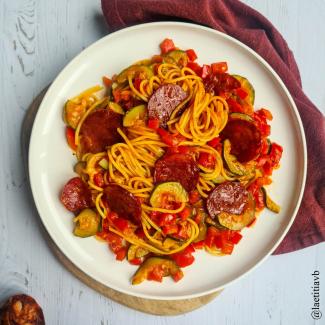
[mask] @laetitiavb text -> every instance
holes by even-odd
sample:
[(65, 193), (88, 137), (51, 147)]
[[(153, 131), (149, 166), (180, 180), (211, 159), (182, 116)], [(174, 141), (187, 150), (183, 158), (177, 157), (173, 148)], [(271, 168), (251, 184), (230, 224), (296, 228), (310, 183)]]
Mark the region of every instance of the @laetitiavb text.
[(317, 270), (316, 270), (311, 274), (313, 277), (313, 284), (311, 287), (312, 291), (311, 293), (313, 297), (313, 305), (311, 309), (311, 317), (316, 320), (321, 319), (322, 315), (322, 313), (320, 309), (320, 272)]

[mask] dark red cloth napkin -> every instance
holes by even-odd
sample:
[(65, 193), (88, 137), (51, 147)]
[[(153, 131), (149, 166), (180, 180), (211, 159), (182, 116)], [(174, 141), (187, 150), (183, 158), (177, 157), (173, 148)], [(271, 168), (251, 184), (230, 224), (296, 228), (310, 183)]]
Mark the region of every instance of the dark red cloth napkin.
[(141, 0), (102, 0), (102, 9), (110, 30), (114, 31), (129, 26), (147, 22), (160, 21), (185, 21), (205, 25), (230, 35), (244, 43), (261, 55), (277, 72), (286, 85), (294, 99), (302, 119), (307, 139), (308, 155), (308, 162), (307, 181), (302, 203), (295, 221), (289, 232), (275, 252), (277, 254), (289, 252), (325, 241), (325, 120), (322, 114), (306, 96), (303, 91), (299, 71), (295, 59), (286, 42), (273, 25), (263, 16), (253, 9), (237, 0)]

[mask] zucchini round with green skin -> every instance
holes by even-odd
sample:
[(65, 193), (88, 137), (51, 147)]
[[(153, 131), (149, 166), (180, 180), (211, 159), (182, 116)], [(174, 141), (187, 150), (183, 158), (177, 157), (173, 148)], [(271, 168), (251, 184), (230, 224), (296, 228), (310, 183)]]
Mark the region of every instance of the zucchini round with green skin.
[(152, 70), (149, 66), (145, 65), (133, 65), (125, 69), (118, 75), (116, 79), (117, 83), (123, 83), (127, 81), (129, 76), (133, 79), (134, 78), (136, 74), (143, 74), (148, 79), (150, 79), (154, 74)]
[(263, 186), (262, 189), (261, 187), (264, 196), (265, 206), (271, 211), (275, 213), (279, 213), (281, 208), (280, 207), (280, 206), (271, 199), (266, 190)]
[(229, 229), (236, 231), (238, 231), (242, 229), (248, 225), (254, 220), (255, 216), (255, 203), (251, 195), (249, 194), (247, 205), (245, 211), (241, 214), (233, 214), (225, 212), (221, 212), (218, 216), (218, 220), (221, 225)]
[(139, 105), (132, 108), (128, 111), (126, 113), (123, 119), (123, 126), (125, 127), (129, 127), (134, 125), (140, 120), (144, 120), (146, 116), (147, 112), (145, 105)]
[(85, 238), (86, 237), (94, 236), (97, 232), (99, 228), (100, 220), (100, 218), (96, 212), (95, 212), (91, 209), (84, 209), (78, 216), (74, 218), (74, 222), (76, 222), (76, 224), (74, 230), (74, 235), (76, 236)]
[(233, 173), (237, 175), (242, 176), (246, 175), (247, 172), (245, 168), (242, 164), (238, 162), (235, 156), (231, 155), (230, 150), (231, 152), (231, 144), (229, 140), (227, 139), (226, 139), (223, 144), (223, 156), (229, 170)]
[(245, 120), (249, 122), (254, 122), (254, 119), (249, 115), (244, 113), (234, 112), (235, 113), (231, 113), (230, 112), (229, 117), (233, 119), (238, 119)]
[(150, 199), (150, 203), (152, 207), (163, 208), (166, 202), (171, 202), (169, 201), (175, 202), (184, 203), (188, 202), (189, 199), (188, 194), (181, 184), (177, 182), (166, 182), (160, 184), (155, 187), (151, 195)]
[(148, 275), (157, 268), (161, 269), (163, 271), (163, 275), (164, 277), (168, 276), (172, 276), (172, 277), (181, 275), (182, 276), (183, 274), (181, 270), (178, 266), (175, 261), (172, 260), (167, 258), (157, 257), (151, 257), (144, 261), (144, 262), (139, 268), (132, 278), (132, 284), (135, 285), (139, 284), (148, 279)]
[(252, 105), (254, 105), (255, 97), (255, 90), (254, 88), (247, 78), (244, 77), (239, 75), (233, 75), (233, 77), (237, 79), (241, 84), (241, 86), (248, 94), (246, 100)]
[(164, 55), (163, 57), (163, 61), (166, 63), (174, 64), (178, 65), (182, 67), (186, 66), (188, 62), (188, 57), (185, 51), (179, 50), (172, 50)]

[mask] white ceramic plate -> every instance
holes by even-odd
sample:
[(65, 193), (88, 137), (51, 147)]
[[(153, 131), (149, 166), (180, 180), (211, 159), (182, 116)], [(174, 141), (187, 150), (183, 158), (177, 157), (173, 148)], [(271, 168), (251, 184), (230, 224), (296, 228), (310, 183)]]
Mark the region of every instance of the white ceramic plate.
[[(79, 268), (91, 277), (107, 286), (128, 294), (146, 298), (159, 299), (178, 299), (189, 298), (207, 294), (220, 289), (252, 270), (276, 248), (288, 230), (293, 221), (300, 203), (305, 183), (306, 169), (306, 148), (303, 128), (295, 105), (288, 91), (278, 76), (262, 58), (249, 48), (238, 41), (224, 34), (198, 25), (170, 22), (163, 22), (134, 26), (106, 36), (86, 49), (68, 64), (52, 84), (43, 100), (34, 123), (30, 144), (29, 159), (30, 181), (35, 202), (43, 223), (52, 238), (64, 254)], [(281, 214), (275, 215), (266, 210), (261, 214), (256, 225), (243, 231), (244, 237), (231, 256), (217, 257), (201, 252), (195, 254), (196, 260), (194, 264), (184, 269), (185, 277), (176, 284), (170, 278), (165, 278), (162, 284), (150, 281), (137, 286), (130, 286), (130, 279), (136, 268), (126, 263), (117, 262), (106, 246), (93, 238), (81, 239), (72, 235), (72, 216), (59, 201), (59, 194), (64, 184), (74, 176), (73, 167), (76, 161), (66, 143), (62, 118), (62, 108), (67, 99), (100, 82), (103, 75), (111, 76), (139, 59), (150, 57), (159, 51), (158, 45), (165, 37), (172, 38), (177, 46), (184, 49), (194, 48), (201, 64), (227, 60), (230, 72), (246, 76), (252, 83), (256, 91), (255, 107), (268, 107), (273, 115), (271, 139), (285, 147), (280, 169), (274, 172), (274, 182), (270, 189), (272, 196), (282, 207)]]

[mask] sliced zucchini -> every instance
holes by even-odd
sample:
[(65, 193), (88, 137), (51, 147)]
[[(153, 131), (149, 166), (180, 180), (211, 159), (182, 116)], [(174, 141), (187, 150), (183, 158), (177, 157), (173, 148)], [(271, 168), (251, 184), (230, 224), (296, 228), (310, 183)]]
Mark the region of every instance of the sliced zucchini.
[(98, 162), (99, 166), (106, 170), (108, 170), (109, 166), (108, 161), (106, 158), (102, 158), (99, 162), (99, 164)]
[(122, 107), (118, 104), (114, 102), (110, 101), (108, 104), (109, 109), (110, 109), (116, 113), (123, 115), (125, 114), (125, 113)]
[(147, 112), (145, 105), (139, 105), (132, 108), (128, 111), (126, 113), (123, 119), (123, 126), (125, 127), (129, 127), (134, 125), (140, 120), (144, 120), (146, 116)]
[(248, 93), (247, 99), (246, 100), (252, 105), (254, 105), (255, 97), (255, 92), (254, 88), (247, 78), (244, 77), (239, 75), (233, 75), (233, 77), (234, 77), (241, 83), (241, 87)]
[(232, 214), (224, 212), (221, 212), (218, 216), (218, 220), (221, 225), (229, 229), (233, 230), (238, 231), (242, 229), (248, 225), (254, 220), (255, 216), (255, 203), (252, 196), (250, 194), (247, 205), (247, 206), (245, 210), (242, 214), (236, 215), (238, 214)]
[(170, 247), (175, 247), (179, 246), (177, 241), (171, 238), (167, 237), (164, 241), (163, 243), (163, 247), (167, 249), (172, 248)]
[(160, 208), (164, 207), (164, 203), (167, 202), (177, 202), (184, 203), (188, 202), (189, 199), (188, 194), (181, 184), (177, 182), (167, 182), (159, 184), (155, 187), (151, 195), (150, 199), (150, 203), (152, 207), (160, 207)]
[(90, 209), (84, 209), (78, 216), (74, 218), (74, 222), (76, 223), (74, 230), (74, 235), (80, 237), (87, 237), (92, 236), (96, 234), (99, 228), (100, 220), (100, 218), (97, 213)]
[(266, 190), (263, 186), (262, 189), (262, 190), (264, 197), (265, 204), (268, 209), (275, 213), (279, 213), (281, 208), (280, 207), (280, 206), (271, 199)]
[(131, 244), (128, 249), (127, 256), (128, 261), (130, 261), (136, 258), (141, 258), (148, 254), (149, 252), (149, 251), (141, 247)]
[(237, 175), (242, 176), (246, 175), (247, 172), (245, 168), (242, 164), (237, 161), (236, 157), (230, 154), (231, 148), (231, 144), (229, 140), (227, 139), (226, 139), (223, 144), (223, 156), (228, 168), (232, 173)]
[(212, 179), (212, 182), (216, 184), (220, 184), (226, 181), (226, 180), (222, 175), (218, 175), (216, 178)]
[(163, 61), (166, 63), (174, 64), (178, 65), (182, 67), (186, 66), (188, 62), (188, 57), (185, 51), (179, 50), (172, 50), (164, 55), (163, 57)]
[(136, 285), (141, 283), (147, 279), (149, 274), (157, 268), (163, 271), (163, 276), (173, 276), (171, 277), (177, 276), (179, 279), (183, 275), (181, 270), (176, 263), (176, 262), (170, 259), (159, 257), (150, 257), (139, 267), (137, 271), (134, 275), (132, 279), (132, 285)]
[(144, 76), (146, 79), (150, 79), (154, 74), (153, 75), (153, 71), (149, 66), (145, 65), (133, 65), (125, 69), (118, 75), (116, 79), (117, 83), (123, 83), (127, 81), (129, 76), (132, 78), (134, 78), (136, 74), (140, 74)]
[(79, 122), (81, 118), (84, 114), (86, 111), (86, 106), (79, 103), (73, 102), (75, 101), (68, 100), (65, 105), (64, 110), (63, 118), (65, 123), (74, 129), (76, 129)]
[(254, 122), (254, 120), (250, 115), (242, 113), (236, 112), (232, 113), (231, 114), (230, 112), (229, 117), (233, 119), (238, 119), (245, 120), (249, 122)]

